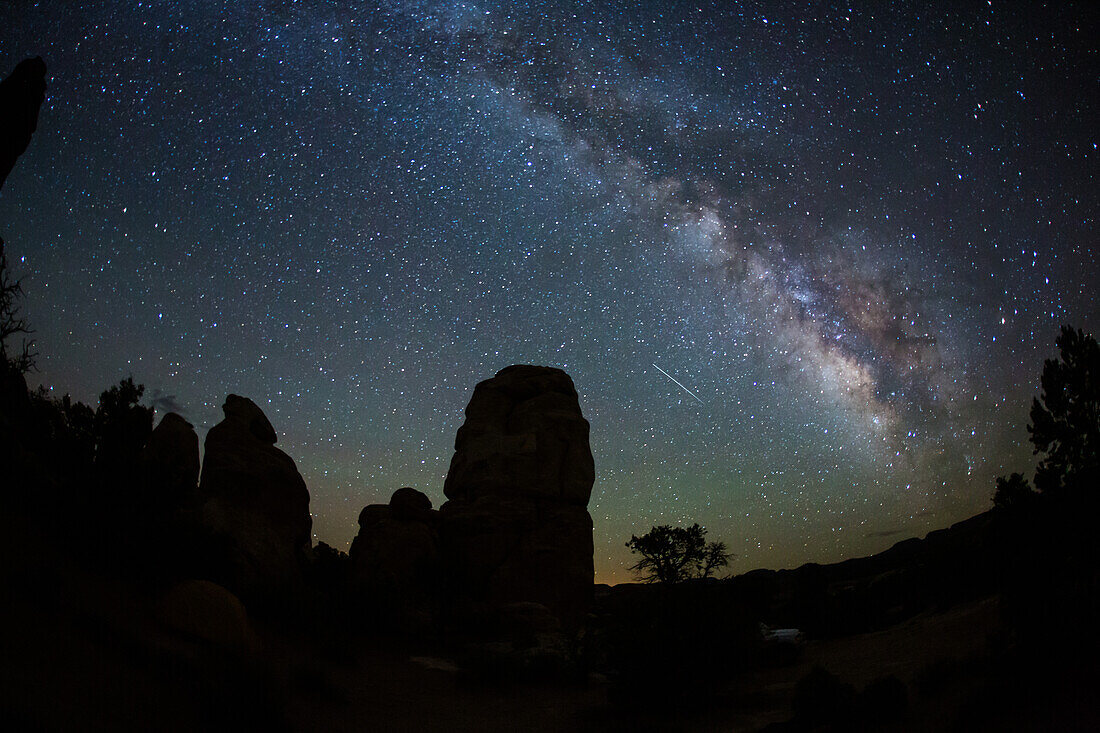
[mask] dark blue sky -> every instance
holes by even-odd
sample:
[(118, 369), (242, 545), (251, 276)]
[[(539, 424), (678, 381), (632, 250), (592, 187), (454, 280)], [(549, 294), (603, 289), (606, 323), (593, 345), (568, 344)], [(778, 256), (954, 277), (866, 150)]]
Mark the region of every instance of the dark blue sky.
[(0, 194), (0, 233), (27, 285), (26, 312), (37, 331), (41, 383), (85, 400), (131, 373), (163, 410), (175, 406), (204, 433), (229, 392), (248, 395), (265, 409), (310, 486), (316, 538), (346, 548), (360, 508), (410, 484), (439, 502), (455, 435), (474, 384), (513, 362), (561, 366), (574, 377), (591, 430), (597, 477), (592, 499), (598, 580), (627, 579), (625, 540), (657, 523), (699, 522), (737, 553), (736, 569), (835, 560), (876, 550), (988, 507), (995, 475), (1031, 467), (1025, 412), (1061, 323), (1097, 330), (1098, 18), (1085, 4), (909, 3), (822, 7), (817, 3), (348, 3), (280, 2), (7, 3), (0, 10), (0, 62), (6, 75), (23, 56), (42, 55), (50, 71), (38, 133)]

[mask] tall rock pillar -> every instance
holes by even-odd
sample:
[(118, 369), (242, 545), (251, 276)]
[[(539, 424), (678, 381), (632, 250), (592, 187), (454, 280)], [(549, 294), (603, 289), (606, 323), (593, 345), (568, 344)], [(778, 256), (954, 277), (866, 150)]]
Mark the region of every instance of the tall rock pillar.
[(517, 364), (478, 384), (465, 412), (466, 420), (458, 432), (444, 491), (448, 500), (440, 509), (440, 532), (444, 558), (457, 593), (497, 609), (512, 603), (535, 602), (547, 606), (567, 628), (579, 626), (590, 606), (594, 579), (592, 521), (587, 509), (594, 478), (594, 464), (589, 442), (589, 425), (582, 415), (572, 379), (561, 369)]
[(223, 407), (226, 418), (208, 431), (199, 487), (202, 521), (206, 528), (227, 543), (228, 582), (237, 594), (254, 595), (279, 594), (292, 588), (300, 581), (302, 564), (311, 542), (311, 520), (308, 490), (292, 458), (274, 446), (277, 436), (266, 416), (251, 399), (229, 394)]

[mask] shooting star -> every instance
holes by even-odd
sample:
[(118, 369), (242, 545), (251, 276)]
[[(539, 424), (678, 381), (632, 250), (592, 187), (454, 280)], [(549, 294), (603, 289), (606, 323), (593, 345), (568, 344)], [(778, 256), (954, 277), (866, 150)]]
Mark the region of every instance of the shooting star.
[(701, 404), (706, 404), (699, 397), (669, 374), (654, 363), (650, 364), (667, 377)]

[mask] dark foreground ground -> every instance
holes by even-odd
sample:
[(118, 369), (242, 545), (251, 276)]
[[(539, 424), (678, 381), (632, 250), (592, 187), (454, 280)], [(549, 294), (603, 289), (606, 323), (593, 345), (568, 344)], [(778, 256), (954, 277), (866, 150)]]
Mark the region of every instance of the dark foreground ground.
[[(839, 639), (808, 642), (799, 658), (792, 663), (737, 676), (706, 697), (664, 711), (642, 704), (627, 706), (612, 703), (608, 682), (597, 677), (584, 686), (526, 684), (494, 687), (467, 678), (451, 659), (373, 651), (362, 654), (353, 665), (324, 673), (324, 687), (330, 702), (323, 704), (305, 695), (295, 696), (287, 712), (294, 728), (304, 730), (358, 731), (366, 720), (382, 730), (473, 731), (761, 731), (790, 719), (796, 684), (818, 665), (859, 689), (885, 675), (896, 675), (910, 691), (911, 703), (899, 721), (870, 724), (869, 729), (891, 731), (998, 730), (1039, 731), (1100, 730), (1090, 690), (1068, 687), (1030, 699), (1025, 694), (998, 711), (994, 705), (1004, 704), (994, 648), (999, 626), (998, 598), (993, 597), (941, 612), (925, 614), (887, 630)], [(1042, 680), (1018, 680), (1022, 689), (1034, 689)]]
[(114, 575), (93, 572), (79, 560), (42, 542), (43, 531), (11, 527), (3, 548), (6, 595), (0, 647), (0, 705), (10, 730), (219, 730), (236, 729), (343, 731), (662, 731), (847, 730), (847, 724), (793, 726), (790, 721), (797, 683), (819, 666), (858, 691), (885, 675), (895, 675), (908, 691), (904, 708), (860, 723), (861, 729), (909, 731), (976, 730), (1100, 730), (1090, 679), (1058, 665), (1060, 649), (1028, 666), (1006, 653), (999, 595), (992, 595), (921, 613), (880, 631), (807, 642), (798, 655), (734, 674), (671, 704), (659, 704), (659, 687), (624, 696), (607, 675), (592, 671), (580, 679), (536, 682), (491, 678), (466, 666), (460, 653), (441, 645), (399, 643), (374, 632), (336, 643), (297, 635), (257, 621), (259, 649), (234, 651), (174, 632), (158, 619), (156, 602), (151, 595)]

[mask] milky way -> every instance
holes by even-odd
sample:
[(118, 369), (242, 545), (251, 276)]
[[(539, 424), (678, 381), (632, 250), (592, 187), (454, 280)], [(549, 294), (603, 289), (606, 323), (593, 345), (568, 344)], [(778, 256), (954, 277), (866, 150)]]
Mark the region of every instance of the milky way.
[(203, 432), (218, 420), (225, 393), (248, 394), (263, 406), (310, 485), (316, 538), (345, 548), (361, 508), (409, 484), (439, 503), (455, 434), (474, 384), (513, 362), (558, 365), (572, 374), (591, 425), (597, 475), (593, 496), (598, 580), (627, 580), (625, 539), (658, 523), (700, 522), (737, 552), (736, 569), (842, 559), (953, 522), (988, 506), (995, 475), (1029, 468), (1025, 410), (1061, 323), (1097, 329), (1098, 78), (1096, 11), (1060, 5), (900, 6), (887, 12), (783, 3), (219, 3), (84, 3), (80, 9), (18, 1), (0, 10), (0, 60), (6, 74), (23, 56), (43, 55), (51, 78), (38, 133), (0, 195), (0, 231), (28, 286), (26, 313), (37, 330), (41, 383), (87, 401), (127, 374), (146, 384), (157, 411), (180, 410)]

